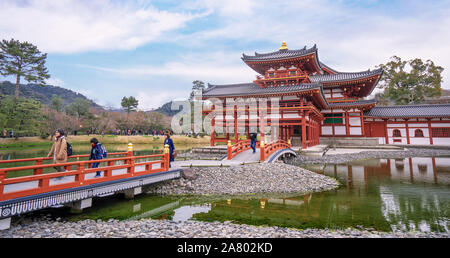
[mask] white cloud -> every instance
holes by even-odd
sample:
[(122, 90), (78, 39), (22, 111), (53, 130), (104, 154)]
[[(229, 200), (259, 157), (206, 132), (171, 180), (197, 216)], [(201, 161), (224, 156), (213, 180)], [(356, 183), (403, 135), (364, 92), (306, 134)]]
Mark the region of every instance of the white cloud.
[(21, 41), (28, 41), (38, 46), (43, 52), (58, 53), (68, 53), (97, 50), (132, 49), (155, 40), (165, 32), (177, 29), (184, 26), (187, 22), (205, 14), (173, 13), (157, 9), (151, 6), (141, 4), (135, 1), (126, 1), (122, 3), (111, 0), (83, 1), (73, 0), (31, 0), (20, 2), (13, 0), (1, 0), (0, 5), (0, 15), (2, 21), (0, 25), (0, 38), (14, 38)]
[[(339, 71), (360, 71), (374, 68), (378, 64), (387, 62), (391, 56), (396, 55), (405, 60), (414, 58), (431, 59), (437, 64), (445, 68), (443, 75), (444, 79), (443, 88), (450, 88), (450, 36), (449, 29), (450, 25), (450, 4), (443, 2), (421, 2), (413, 1), (405, 3), (392, 2), (396, 5), (398, 10), (383, 10), (374, 2), (357, 5), (339, 1), (318, 0), (310, 1), (248, 1), (244, 7), (235, 6), (236, 2), (228, 2), (219, 4), (213, 4), (205, 0), (196, 0), (197, 5), (214, 10), (220, 17), (220, 25), (209, 29), (197, 31), (189, 35), (180, 35), (172, 40), (198, 47), (214, 45), (216, 50), (221, 44), (226, 47), (222, 42), (239, 41), (244, 45), (248, 45), (257, 42), (263, 42), (260, 47), (251, 51), (264, 52), (274, 51), (279, 48), (268, 49), (267, 46), (281, 44), (282, 41), (286, 41), (290, 49), (298, 49), (306, 45), (310, 46), (317, 44), (319, 51), (319, 59)], [(230, 14), (227, 10), (237, 9), (240, 15)], [(359, 7), (366, 4), (374, 5), (370, 7)]]
[(142, 91), (138, 92), (136, 98), (139, 102), (138, 109), (147, 111), (153, 109), (159, 108), (164, 104), (170, 101), (172, 101), (178, 98), (181, 99), (181, 98), (185, 99), (189, 95), (189, 91), (177, 91), (173, 90), (157, 91), (153, 90), (150, 92), (146, 92)]
[(203, 53), (197, 54), (191, 54), (180, 57), (180, 60), (175, 62), (169, 62), (153, 66), (145, 65), (130, 67), (102, 67), (86, 65), (81, 66), (106, 72), (124, 77), (136, 79), (136, 77), (151, 78), (154, 76), (169, 76), (180, 77), (187, 80), (197, 80), (207, 81), (213, 84), (218, 83), (235, 83), (253, 81), (256, 73), (248, 67), (240, 60), (241, 54), (236, 52), (217, 52), (205, 54)]
[(64, 81), (59, 78), (51, 78), (53, 77), (50, 78), (46, 80), (46, 84), (56, 86), (62, 87), (66, 85), (65, 84)]

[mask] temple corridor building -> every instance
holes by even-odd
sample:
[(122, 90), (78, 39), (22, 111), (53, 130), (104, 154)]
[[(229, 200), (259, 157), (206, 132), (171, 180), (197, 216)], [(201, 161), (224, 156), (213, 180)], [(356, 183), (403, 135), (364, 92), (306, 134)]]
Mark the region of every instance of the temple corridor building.
[[(378, 138), (378, 144), (387, 144), (450, 145), (450, 104), (435, 105), (377, 106), (375, 99), (366, 99), (375, 88), (383, 72), (381, 68), (359, 72), (340, 72), (320, 62), (316, 45), (310, 48), (305, 47), (298, 50), (289, 50), (284, 41), (279, 50), (271, 53), (248, 55), (243, 54), (242, 60), (258, 74), (253, 82), (248, 83), (221, 85), (211, 85), (203, 91), (202, 99), (219, 99), (223, 104), (220, 108), (213, 104), (211, 108), (204, 108), (203, 113), (212, 115), (211, 126), (211, 145), (230, 140), (230, 133), (235, 134), (232, 140), (236, 142), (239, 138), (238, 125), (245, 128), (244, 134), (248, 136), (256, 127), (263, 138), (266, 133), (264, 127), (273, 127), (270, 136), (292, 141), (292, 146), (300, 146), (304, 149), (331, 138), (346, 137), (356, 140), (363, 138)], [(268, 104), (259, 103), (255, 106), (250, 105), (246, 106), (228, 103), (230, 99), (246, 103), (255, 103), (249, 100), (268, 99)], [(221, 137), (215, 130), (219, 125), (226, 130)], [(272, 108), (275, 99), (277, 108)]]

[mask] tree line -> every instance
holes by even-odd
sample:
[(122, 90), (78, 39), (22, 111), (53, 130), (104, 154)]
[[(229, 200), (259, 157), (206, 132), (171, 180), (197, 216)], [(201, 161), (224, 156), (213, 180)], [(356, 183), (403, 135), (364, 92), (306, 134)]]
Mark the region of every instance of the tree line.
[(63, 107), (61, 97), (54, 95), (50, 105), (43, 104), (36, 100), (19, 97), (9, 96), (3, 96), (0, 101), (0, 129), (8, 132), (13, 130), (15, 137), (30, 136), (41, 136), (43, 139), (49, 136), (53, 136), (56, 129), (60, 128), (66, 131), (70, 134), (84, 134), (88, 133), (97, 134), (117, 134), (118, 130), (122, 132), (133, 130), (142, 134), (151, 134), (153, 130), (167, 130), (169, 127), (163, 114), (156, 112), (149, 112), (139, 111), (132, 109), (127, 112), (110, 111), (99, 108), (92, 107), (90, 101), (82, 98), (76, 98), (72, 104)]

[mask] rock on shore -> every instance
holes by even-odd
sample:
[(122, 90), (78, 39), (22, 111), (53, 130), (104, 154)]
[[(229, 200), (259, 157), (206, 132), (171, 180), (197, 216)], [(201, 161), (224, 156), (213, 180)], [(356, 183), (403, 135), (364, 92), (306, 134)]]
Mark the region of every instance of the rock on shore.
[(217, 222), (205, 222), (193, 221), (175, 222), (167, 220), (159, 220), (145, 219), (133, 221), (126, 221), (110, 220), (106, 221), (96, 220), (86, 220), (75, 222), (61, 222), (35, 218), (33, 221), (12, 227), (11, 229), (0, 231), (0, 238), (448, 238), (448, 233), (402, 232), (382, 232), (366, 229), (359, 230), (357, 229), (335, 230), (325, 229), (308, 229), (302, 230), (283, 228), (274, 226), (270, 227), (263, 227), (234, 224), (227, 221), (223, 223)]
[(239, 166), (223, 167), (213, 167), (191, 168), (188, 177), (159, 184), (149, 187), (147, 192), (151, 193), (172, 195), (187, 194), (237, 194), (260, 193), (291, 193), (295, 192), (300, 193), (330, 190), (338, 187), (339, 183), (334, 179), (327, 176), (321, 175), (299, 167), (280, 163), (276, 163), (266, 164), (255, 164)]

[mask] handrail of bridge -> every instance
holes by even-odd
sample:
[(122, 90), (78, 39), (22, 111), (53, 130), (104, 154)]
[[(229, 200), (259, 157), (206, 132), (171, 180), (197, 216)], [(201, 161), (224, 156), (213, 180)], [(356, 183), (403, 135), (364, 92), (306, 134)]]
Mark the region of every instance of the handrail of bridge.
[[(39, 157), (35, 158), (28, 158), (22, 159), (4, 160), (0, 160), (0, 164), (14, 163), (23, 162), (36, 161), (36, 164), (34, 165), (41, 165), (44, 160), (50, 160), (53, 158), (51, 157)], [(83, 154), (81, 155), (76, 155), (68, 156), (68, 159), (77, 159), (81, 158), (88, 157), (91, 155), (89, 154)], [(109, 156), (126, 155), (129, 153), (127, 152), (118, 152), (114, 153), (108, 153)]]
[[(3, 201), (38, 194), (65, 189), (111, 181), (160, 172), (169, 170), (169, 151), (167, 146), (163, 154), (134, 156), (132, 151), (125, 152), (119, 154), (126, 154), (126, 157), (109, 158), (98, 160), (74, 161), (64, 163), (35, 165), (5, 168), (0, 168), (0, 201)], [(37, 187), (28, 188), (5, 192), (5, 187), (17, 184), (30, 183), (37, 183)], [(25, 170), (33, 170), (33, 175), (7, 178), (7, 173), (11, 173)], [(73, 181), (50, 184), (50, 180), (69, 176), (74, 176)], [(43, 169), (57, 167), (64, 167), (67, 171), (42, 174)], [(86, 174), (96, 173), (98, 171), (104, 171), (103, 177), (84, 178)], [(90, 167), (92, 163), (106, 163), (106, 166), (95, 168)], [(113, 171), (120, 170), (126, 169), (127, 172), (113, 175)], [(147, 159), (145, 161), (137, 162), (135, 160)], [(154, 169), (153, 164), (161, 164)], [(136, 171), (135, 167), (145, 167)], [(157, 160), (147, 160), (155, 158)], [(77, 168), (72, 170), (72, 166)], [(37, 171), (41, 173), (34, 173)]]
[(261, 141), (260, 148), (260, 161), (263, 162), (267, 158), (273, 153), (278, 150), (282, 149), (291, 148), (291, 144), (289, 139), (287, 143), (286, 141), (280, 139), (274, 142), (266, 144), (265, 145), (263, 141)]
[[(251, 148), (250, 146), (251, 140), (240, 140), (236, 143), (233, 145), (232, 145), (230, 140), (228, 141), (227, 150), (227, 160), (230, 160), (240, 153)], [(255, 148), (258, 147), (259, 147), (259, 142), (256, 142), (256, 144)]]

